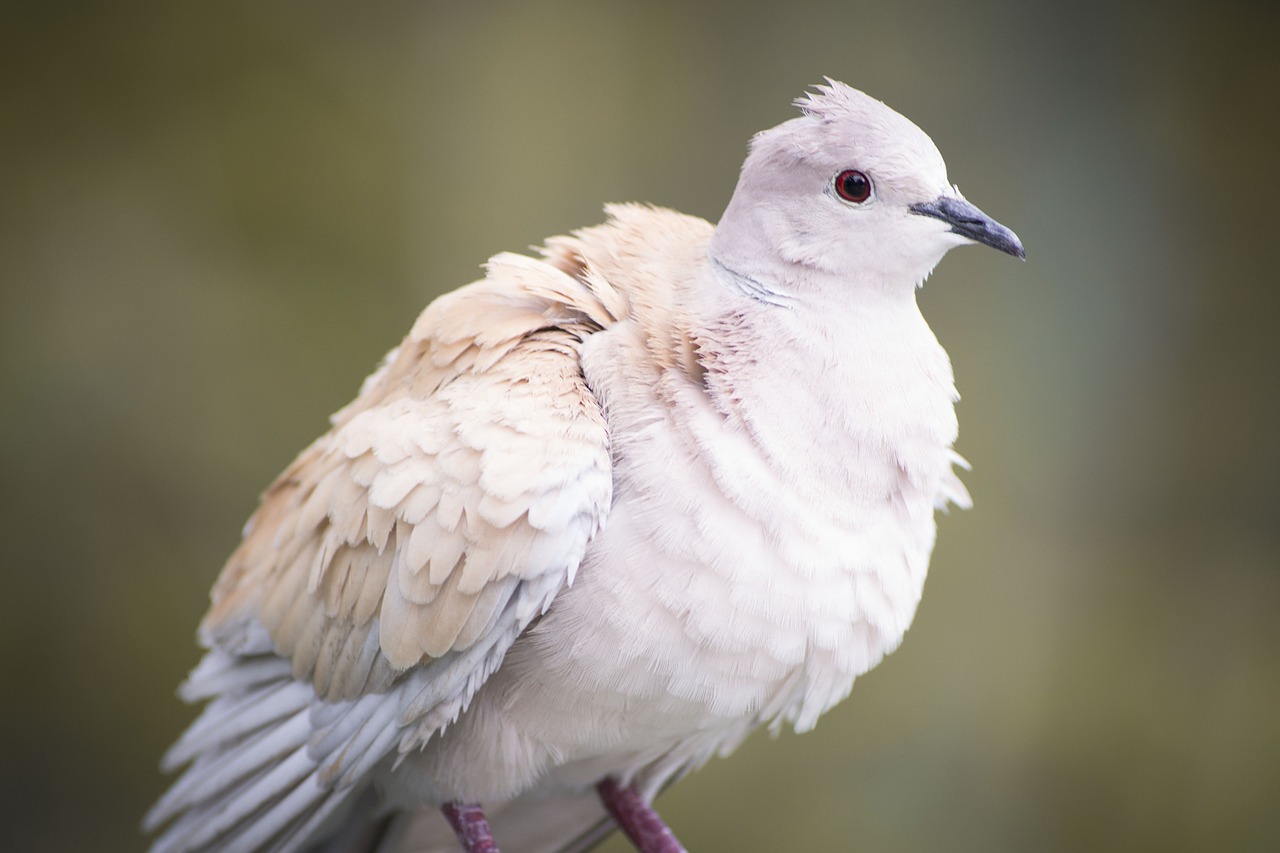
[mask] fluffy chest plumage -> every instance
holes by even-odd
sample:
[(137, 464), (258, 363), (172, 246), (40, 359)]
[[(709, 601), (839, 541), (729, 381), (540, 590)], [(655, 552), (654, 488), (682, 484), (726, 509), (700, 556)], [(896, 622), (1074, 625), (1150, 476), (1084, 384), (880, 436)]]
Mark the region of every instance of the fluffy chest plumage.
[[(615, 498), (607, 522), (590, 547), (574, 586), (564, 592), (532, 638), (549, 670), (572, 674), (558, 688), (574, 695), (573, 703), (631, 717), (616, 736), (639, 743), (742, 721), (789, 720), (802, 730), (848, 693), (854, 679), (899, 644), (919, 601), (934, 536), (933, 509), (950, 476), (949, 446), (955, 432), (949, 365), (931, 335), (907, 322), (908, 330), (878, 329), (849, 360), (861, 366), (858, 377), (840, 377), (838, 365), (806, 363), (809, 355), (780, 339), (776, 353), (754, 338), (750, 361), (713, 342), (700, 342), (709, 369), (699, 382), (677, 369), (643, 377), (627, 371), (644, 342), (624, 329), (590, 342), (583, 352), (584, 373), (605, 407), (613, 447)], [(792, 369), (759, 370), (762, 358), (791, 359)]]
[(587, 339), (580, 352), (584, 378), (604, 411), (612, 456), (613, 503), (569, 587), (561, 591), (548, 612), (518, 640), (460, 720), (423, 756), (426, 778), (451, 780), (444, 791), (481, 800), (504, 796), (539, 778), (574, 789), (612, 771), (652, 795), (669, 777), (735, 745), (758, 725), (785, 721), (802, 731), (849, 692), (854, 680), (900, 643), (917, 607), (934, 538), (933, 508), (948, 494), (964, 494), (950, 470), (955, 429), (950, 368), (913, 304), (901, 317), (882, 317), (859, 332), (855, 316), (847, 343), (794, 336), (782, 320), (769, 329), (709, 329), (695, 345), (705, 370), (690, 372), (687, 361), (655, 359), (638, 327), (625, 321)]

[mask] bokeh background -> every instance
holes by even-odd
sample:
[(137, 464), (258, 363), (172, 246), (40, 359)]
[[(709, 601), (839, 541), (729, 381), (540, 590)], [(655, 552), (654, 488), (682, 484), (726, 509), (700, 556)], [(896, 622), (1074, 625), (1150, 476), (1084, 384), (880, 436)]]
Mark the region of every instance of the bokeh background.
[(262, 489), (325, 424), (431, 297), (473, 279), (486, 256), (600, 220), (602, 201), (647, 200), (715, 219), (730, 195), (749, 134), (792, 116), (791, 99), (828, 74), (877, 95), (930, 131), (966, 195), (1023, 236), (1028, 263), (973, 248), (952, 253), (922, 292), (923, 309), (954, 360), (974, 510), (945, 517), (925, 599), (906, 644), (807, 736), (758, 737), (664, 795), (662, 810), (693, 851), (1280, 850), (1280, 287), (1274, 257), (1280, 170), (1280, 5), (1225, 3), (496, 2), (128, 4), (9, 2), (0, 14), (0, 473), (4, 543), (0, 600), (0, 849), (136, 851), (138, 817), (164, 786), (156, 759), (194, 714), (172, 692), (198, 655), (192, 636), (210, 584)]

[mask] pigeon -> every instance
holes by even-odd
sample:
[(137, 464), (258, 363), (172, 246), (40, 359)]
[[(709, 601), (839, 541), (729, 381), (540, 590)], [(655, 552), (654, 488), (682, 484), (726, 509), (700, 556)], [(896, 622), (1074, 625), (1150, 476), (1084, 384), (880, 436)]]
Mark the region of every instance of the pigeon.
[(155, 851), (446, 850), (557, 853), (586, 850), (619, 827), (642, 853), (684, 850), (651, 804), (660, 791), (760, 728), (807, 730), (902, 640), (918, 605), (935, 539), (935, 510), (971, 505), (960, 479), (952, 365), (916, 306), (916, 291), (949, 249), (974, 242), (1025, 259), (1019, 238), (962, 197), (928, 135), (878, 100), (829, 78), (795, 101), (799, 115), (753, 137), (735, 190), (718, 224), (644, 204), (607, 205), (605, 223), (549, 239), (532, 255), (500, 253), (489, 261), (483, 278), (435, 300), (320, 436), (268, 488), (216, 583), (198, 635), (207, 652), (178, 692), (185, 701), (208, 704), (162, 760), (166, 771), (187, 768), (144, 819)]

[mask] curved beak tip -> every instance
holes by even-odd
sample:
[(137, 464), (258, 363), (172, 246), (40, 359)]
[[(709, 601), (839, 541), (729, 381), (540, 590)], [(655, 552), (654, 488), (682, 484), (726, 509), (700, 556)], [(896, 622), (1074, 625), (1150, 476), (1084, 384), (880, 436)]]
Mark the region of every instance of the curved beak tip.
[(913, 213), (939, 219), (951, 226), (950, 231), (978, 243), (986, 245), (1025, 261), (1025, 250), (1020, 240), (1013, 231), (1002, 225), (965, 200), (949, 196), (944, 196), (932, 201), (914, 204), (909, 207)]

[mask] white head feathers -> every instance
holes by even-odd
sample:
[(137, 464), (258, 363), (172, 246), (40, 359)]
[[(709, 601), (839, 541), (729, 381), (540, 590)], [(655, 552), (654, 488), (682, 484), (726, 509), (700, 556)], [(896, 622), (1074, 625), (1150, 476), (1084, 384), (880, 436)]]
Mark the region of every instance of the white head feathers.
[[(786, 301), (809, 294), (845, 298), (870, 289), (907, 293), (922, 281), (949, 248), (974, 240), (990, 242), (957, 229), (955, 218), (982, 213), (966, 203), (948, 182), (945, 162), (930, 138), (919, 127), (878, 100), (832, 79), (795, 101), (803, 114), (754, 136), (734, 194), (718, 226), (711, 245), (712, 260), (751, 286), (740, 288), (752, 293), (768, 292)], [(838, 177), (854, 171), (865, 177), (870, 190), (866, 198), (852, 200), (838, 190)]]

